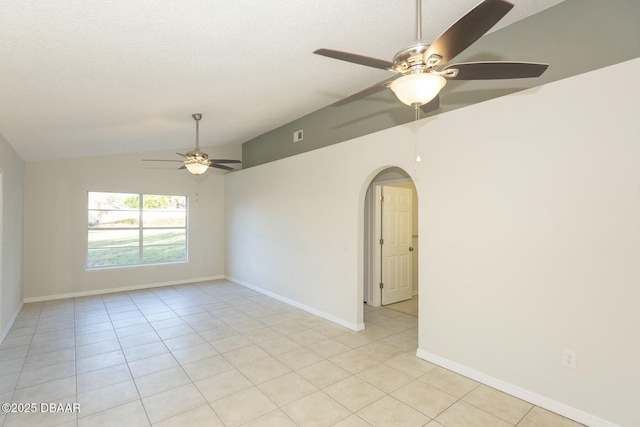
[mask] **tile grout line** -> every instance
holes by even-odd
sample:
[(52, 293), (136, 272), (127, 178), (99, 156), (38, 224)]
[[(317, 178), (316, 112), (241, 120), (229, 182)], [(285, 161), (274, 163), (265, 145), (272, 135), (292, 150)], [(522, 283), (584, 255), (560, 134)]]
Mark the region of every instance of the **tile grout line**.
[[(163, 338), (159, 335), (160, 338), (168, 352), (170, 353), (178, 365), (185, 374), (189, 380), (191, 385), (195, 388), (205, 403), (196, 407), (197, 409), (201, 406), (209, 406), (219, 420), (220, 418), (213, 408), (211, 406), (205, 397), (195, 383), (193, 379), (184, 369), (182, 365), (175, 357), (172, 351), (166, 345)], [(183, 317), (173, 309), (170, 305), (163, 301), (164, 304), (179, 318), (191, 327), (189, 323), (183, 319)], [(159, 421), (160, 422), (167, 420), (180, 415), (189, 411), (196, 408), (190, 408)], [(194, 333), (204, 340), (204, 338), (194, 328)], [(157, 332), (158, 330), (149, 322), (152, 328)], [(147, 320), (147, 316), (143, 314)]]
[[(77, 361), (78, 359), (77, 348), (76, 321), (76, 300), (75, 297), (72, 301), (73, 313), (73, 331), (74, 353), (74, 370), (75, 374), (74, 378), (75, 390), (75, 402), (78, 403), (78, 365)], [(79, 422), (81, 407), (75, 415), (76, 427)]]
[[(103, 297), (101, 295), (101, 300), (104, 304), (107, 315), (109, 319), (121, 352), (124, 359), (124, 363), (127, 367), (137, 394), (141, 405), (144, 411), (150, 426), (152, 425), (151, 421), (148, 414), (146, 407), (145, 407), (136, 382), (125, 355), (120, 338), (116, 331), (115, 325), (113, 324), (113, 320), (112, 313), (110, 312), (106, 302), (105, 302)], [(101, 412), (107, 411), (114, 408), (112, 407), (95, 413), (90, 415), (95, 415)], [(114, 407), (118, 407), (129, 403), (131, 402), (126, 402), (122, 404)], [(138, 309), (137, 304), (135, 309)], [(127, 292), (127, 296), (130, 298)], [(121, 381), (126, 382), (127, 380)]]
[[(197, 407), (208, 405), (219, 420), (220, 418), (195, 383), (193, 379), (188, 373), (184, 371), (182, 364), (176, 359), (174, 354), (167, 346), (164, 339), (158, 334), (161, 341), (167, 350), (171, 355), (181, 369), (185, 374), (189, 380), (191, 385), (195, 388), (205, 403), (202, 405), (198, 405)], [(191, 326), (187, 321), (168, 304), (160, 298), (167, 308), (188, 325)], [(145, 318), (150, 326), (153, 328), (156, 333), (158, 333), (158, 331), (149, 320), (145, 314), (141, 311), (139, 306), (134, 299), (131, 299), (141, 313)], [(191, 408), (170, 416), (162, 420), (157, 421), (161, 422), (180, 415), (189, 411), (196, 408)], [(148, 419), (151, 426), (152, 424), (141, 396), (140, 399)], [(209, 342), (201, 336), (199, 332), (192, 328), (195, 334), (196, 334), (206, 342)], [(138, 388), (132, 373), (132, 378), (133, 380), (139, 395), (140, 395)], [(150, 397), (162, 393), (160, 392), (146, 397)], [(169, 288), (173, 288), (173, 286)], [(126, 355), (125, 358), (126, 361)]]
[[(194, 330), (194, 332), (210, 345), (217, 351), (220, 356), (236, 370), (237, 370), (240, 375), (252, 384), (252, 386), (259, 390), (258, 385), (256, 384), (241, 371), (229, 360), (225, 357), (223, 352), (222, 352), (206, 340), (199, 332)], [(222, 419), (212, 406), (214, 402), (209, 402), (203, 394), (195, 382), (187, 372), (187, 375), (206, 403), (211, 409), (219, 420), (222, 422)], [(222, 322), (228, 327), (232, 329), (238, 334), (248, 339), (248, 338), (239, 331), (234, 328), (228, 323), (219, 317), (209, 311), (205, 310), (205, 311), (218, 319)], [(271, 413), (281, 408), (267, 396), (265, 395), (266, 398), (273, 403), (276, 408)], [(258, 416), (242, 424), (245, 424), (254, 420), (261, 416)], [(185, 320), (178, 314), (179, 317), (188, 324), (190, 323)], [(178, 362), (181, 367), (182, 367), (182, 363)], [(252, 342), (253, 345), (257, 345), (256, 344)], [(243, 390), (237, 393), (244, 391)]]
[(536, 406), (537, 405), (532, 405), (532, 406), (524, 415), (515, 425), (516, 427), (520, 425), (522, 422), (527, 416), (532, 411), (533, 411)]
[[(37, 318), (35, 322), (34, 330), (27, 346), (27, 350), (24, 356), (20, 373), (17, 380), (10, 397), (10, 402), (13, 402), (13, 398), (17, 389), (18, 389), (18, 385), (23, 374), (26, 361), (34, 337), (36, 333), (43, 307), (44, 307), (44, 303), (40, 303)], [(7, 414), (3, 421), (3, 425), (6, 424), (10, 414)]]

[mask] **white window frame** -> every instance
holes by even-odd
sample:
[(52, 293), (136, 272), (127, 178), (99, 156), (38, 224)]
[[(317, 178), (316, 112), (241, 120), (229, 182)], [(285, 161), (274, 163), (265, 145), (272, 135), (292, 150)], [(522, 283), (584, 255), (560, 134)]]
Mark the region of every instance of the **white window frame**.
[[(87, 215), (92, 211), (121, 211), (138, 212), (138, 227), (123, 227), (93, 228), (87, 223), (87, 253), (85, 267), (90, 270), (147, 266), (184, 263), (189, 262), (189, 198), (185, 195), (157, 194), (134, 193), (128, 192), (117, 192), (89, 191), (87, 194)], [(97, 230), (130, 231), (138, 231), (138, 263), (128, 264), (89, 266), (90, 257), (89, 236), (90, 231), (99, 231)], [(184, 259), (172, 261), (160, 262), (144, 262), (144, 232), (151, 230), (173, 230), (184, 230), (185, 236), (185, 255)], [(144, 227), (143, 214), (146, 209), (144, 207), (144, 196), (160, 196), (185, 197), (185, 225), (182, 227), (178, 226), (164, 227)], [(139, 204), (138, 209), (98, 209), (89, 207), (89, 193), (112, 194), (126, 194), (137, 195), (139, 199)], [(146, 245), (147, 248), (154, 245)]]

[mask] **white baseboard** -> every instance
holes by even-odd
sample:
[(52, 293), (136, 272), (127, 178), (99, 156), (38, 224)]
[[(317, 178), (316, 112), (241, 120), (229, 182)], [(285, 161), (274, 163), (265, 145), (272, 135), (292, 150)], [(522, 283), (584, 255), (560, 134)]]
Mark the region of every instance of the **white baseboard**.
[(8, 334), (15, 321), (21, 310), (25, 302), (21, 302), (19, 306), (15, 311), (8, 323), (3, 329), (0, 333), (0, 344), (3, 344), (2, 343)]
[(428, 352), (419, 348), (415, 356), (455, 372), (521, 399), (543, 408), (591, 427), (621, 427), (611, 422), (559, 402), (488, 375), (447, 359)]
[(232, 277), (227, 276), (226, 279), (230, 281), (253, 290), (290, 305), (308, 312), (312, 314), (338, 324), (354, 331), (360, 331), (366, 329), (363, 323), (358, 324), (346, 321), (331, 314), (322, 311), (282, 296), (248, 283)]
[(38, 302), (62, 299), (97, 295), (146, 289), (195, 283), (224, 279), (224, 276), (220, 275), (221, 276), (213, 276), (163, 282), (129, 286), (86, 291), (75, 292), (35, 297), (24, 298), (24, 303)]

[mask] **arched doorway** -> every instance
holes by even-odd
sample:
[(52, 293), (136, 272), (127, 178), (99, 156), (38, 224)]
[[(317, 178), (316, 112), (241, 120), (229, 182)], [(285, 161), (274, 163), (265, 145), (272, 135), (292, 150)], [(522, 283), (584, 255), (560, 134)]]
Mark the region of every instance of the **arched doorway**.
[(418, 213), (417, 192), (412, 178), (402, 168), (390, 167), (381, 171), (373, 177), (366, 191), (364, 205), (364, 265), (363, 284), (364, 320), (367, 321), (366, 311), (376, 307), (384, 306), (418, 317)]

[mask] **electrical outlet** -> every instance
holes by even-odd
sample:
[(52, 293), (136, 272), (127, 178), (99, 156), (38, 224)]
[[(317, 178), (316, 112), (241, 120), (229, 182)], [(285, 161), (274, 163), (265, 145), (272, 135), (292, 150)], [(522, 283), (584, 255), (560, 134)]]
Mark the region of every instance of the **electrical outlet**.
[(303, 130), (298, 130), (294, 132), (293, 137), (293, 142), (299, 142), (303, 140)]
[(576, 367), (576, 352), (572, 350), (565, 349), (563, 352), (563, 356), (562, 361), (563, 366), (575, 369)]

